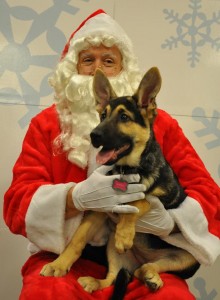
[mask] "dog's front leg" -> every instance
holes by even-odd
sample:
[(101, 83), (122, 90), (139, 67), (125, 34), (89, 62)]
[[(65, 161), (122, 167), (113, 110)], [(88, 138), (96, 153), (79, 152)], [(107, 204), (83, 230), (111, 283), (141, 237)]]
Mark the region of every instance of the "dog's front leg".
[(130, 203), (132, 205), (136, 206), (139, 210), (139, 212), (135, 214), (120, 214), (119, 217), (119, 221), (116, 227), (115, 240), (115, 246), (119, 254), (120, 253), (124, 253), (124, 252), (132, 247), (135, 234), (135, 227), (137, 219), (140, 217), (150, 209), (150, 205), (148, 201), (145, 198), (144, 200), (140, 200)]
[(82, 222), (75, 233), (72, 239), (68, 245), (65, 249), (59, 256), (57, 259), (50, 263), (45, 265), (42, 269), (40, 273), (43, 276), (51, 276), (60, 277), (65, 275), (70, 269), (73, 264), (80, 256), (87, 243), (91, 240), (96, 233), (103, 225), (107, 217), (105, 213), (92, 212), (85, 216)]

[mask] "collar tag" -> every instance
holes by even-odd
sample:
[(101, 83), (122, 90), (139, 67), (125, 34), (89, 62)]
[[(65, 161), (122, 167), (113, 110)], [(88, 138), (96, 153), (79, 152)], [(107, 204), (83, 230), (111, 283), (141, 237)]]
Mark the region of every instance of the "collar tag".
[(120, 179), (114, 179), (112, 184), (112, 188), (115, 190), (122, 191), (122, 192), (126, 192), (127, 190), (128, 182), (126, 180)]

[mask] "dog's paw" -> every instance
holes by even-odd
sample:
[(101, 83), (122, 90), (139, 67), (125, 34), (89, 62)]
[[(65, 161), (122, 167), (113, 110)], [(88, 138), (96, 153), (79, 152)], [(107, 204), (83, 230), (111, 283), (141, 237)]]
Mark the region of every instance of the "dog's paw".
[(148, 286), (150, 290), (155, 291), (156, 291), (162, 287), (163, 286), (163, 282), (160, 277), (158, 273), (147, 272), (147, 274), (145, 274), (144, 279), (144, 283)]
[(160, 277), (160, 276), (154, 269), (150, 268), (149, 268), (145, 265), (143, 265), (143, 266), (137, 269), (134, 273), (135, 277), (136, 277), (148, 286), (151, 291), (156, 291), (162, 287), (163, 286), (163, 282)]
[(93, 293), (91, 292), (98, 290), (100, 285), (99, 284), (99, 280), (89, 276), (87, 277), (80, 277), (78, 280), (79, 284), (83, 287), (83, 289), (89, 293)]
[(135, 230), (131, 230), (134, 228), (130, 228), (128, 229), (122, 228), (124, 229), (116, 230), (115, 237), (115, 247), (118, 253), (121, 254), (122, 254), (128, 250), (132, 248), (133, 244), (133, 242), (135, 234)]
[(42, 276), (49, 277), (47, 276), (61, 277), (65, 275), (66, 275), (69, 270), (65, 268), (61, 265), (58, 264), (54, 262), (47, 264), (41, 269), (40, 274)]

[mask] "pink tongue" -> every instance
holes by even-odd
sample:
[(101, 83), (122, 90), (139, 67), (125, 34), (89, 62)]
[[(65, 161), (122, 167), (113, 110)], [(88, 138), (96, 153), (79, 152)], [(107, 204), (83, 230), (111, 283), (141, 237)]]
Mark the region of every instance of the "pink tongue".
[(96, 162), (99, 164), (104, 164), (113, 158), (115, 158), (115, 150), (113, 149), (114, 150), (104, 151), (102, 153), (102, 151), (97, 154), (96, 158)]

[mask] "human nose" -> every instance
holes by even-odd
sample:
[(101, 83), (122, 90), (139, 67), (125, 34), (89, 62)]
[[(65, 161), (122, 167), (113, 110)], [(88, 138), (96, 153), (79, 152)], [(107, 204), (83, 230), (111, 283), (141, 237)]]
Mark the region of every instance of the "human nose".
[(101, 61), (97, 60), (93, 63), (91, 75), (94, 75), (96, 70), (99, 69), (101, 69), (103, 72), (103, 66)]

